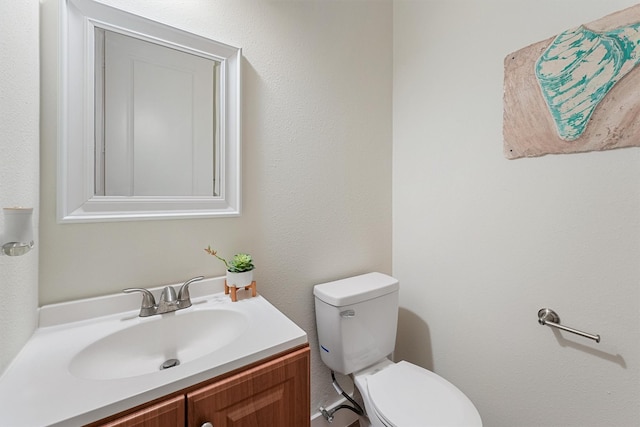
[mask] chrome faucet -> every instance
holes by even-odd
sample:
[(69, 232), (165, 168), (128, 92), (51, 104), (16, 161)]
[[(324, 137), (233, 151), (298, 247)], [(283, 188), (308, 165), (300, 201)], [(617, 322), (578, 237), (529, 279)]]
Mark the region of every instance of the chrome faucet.
[(192, 306), (189, 290), (189, 285), (194, 282), (204, 279), (204, 276), (199, 276), (191, 279), (182, 284), (177, 294), (175, 290), (172, 286), (166, 286), (162, 291), (159, 302), (156, 304), (154, 296), (149, 290), (142, 288), (127, 288), (122, 291), (128, 293), (139, 292), (143, 294), (139, 317), (144, 317), (171, 312)]

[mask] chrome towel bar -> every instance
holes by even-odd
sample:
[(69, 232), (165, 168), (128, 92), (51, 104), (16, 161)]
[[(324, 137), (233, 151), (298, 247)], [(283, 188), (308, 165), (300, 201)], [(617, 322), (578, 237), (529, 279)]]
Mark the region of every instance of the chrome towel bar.
[(548, 308), (543, 308), (538, 311), (538, 321), (540, 325), (544, 325), (556, 328), (579, 335), (593, 340), (599, 343), (600, 341), (600, 335), (591, 334), (569, 327), (560, 324), (560, 318), (556, 312)]

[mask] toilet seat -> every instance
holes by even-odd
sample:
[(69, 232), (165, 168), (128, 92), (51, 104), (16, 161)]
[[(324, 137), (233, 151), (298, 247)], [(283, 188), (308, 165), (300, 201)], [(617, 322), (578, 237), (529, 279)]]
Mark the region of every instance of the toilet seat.
[(367, 389), (376, 415), (385, 424), (391, 427), (416, 427), (414, 426), (463, 427), (482, 426), (482, 422), (477, 410), (470, 400), (455, 386), (436, 374), (406, 361), (402, 361), (391, 365), (367, 377)]

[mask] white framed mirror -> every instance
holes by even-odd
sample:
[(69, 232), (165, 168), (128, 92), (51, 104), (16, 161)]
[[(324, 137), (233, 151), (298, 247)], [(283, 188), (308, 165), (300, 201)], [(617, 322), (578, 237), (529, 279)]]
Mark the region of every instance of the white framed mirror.
[(240, 49), (168, 26), (91, 0), (62, 0), (60, 21), (60, 68), (58, 156), (58, 221), (62, 223), (228, 216), (240, 215)]

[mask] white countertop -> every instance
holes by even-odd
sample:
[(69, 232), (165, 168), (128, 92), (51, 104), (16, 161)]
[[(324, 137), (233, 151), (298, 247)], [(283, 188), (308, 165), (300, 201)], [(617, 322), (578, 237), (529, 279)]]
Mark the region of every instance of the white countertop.
[(215, 278), (193, 283), (190, 288), (193, 306), (180, 311), (222, 308), (240, 311), (249, 317), (249, 325), (234, 342), (222, 351), (217, 351), (173, 368), (129, 378), (90, 380), (74, 376), (69, 370), (69, 362), (78, 352), (99, 339), (145, 320), (138, 317), (141, 296), (137, 294), (121, 294), (41, 307), (39, 315), (40, 324), (31, 338), (0, 378), (0, 425), (8, 427), (77, 426), (98, 420), (279, 353), (308, 342), (306, 333), (261, 296), (251, 298), (249, 291), (238, 292), (238, 301), (234, 303), (222, 291), (224, 278)]

